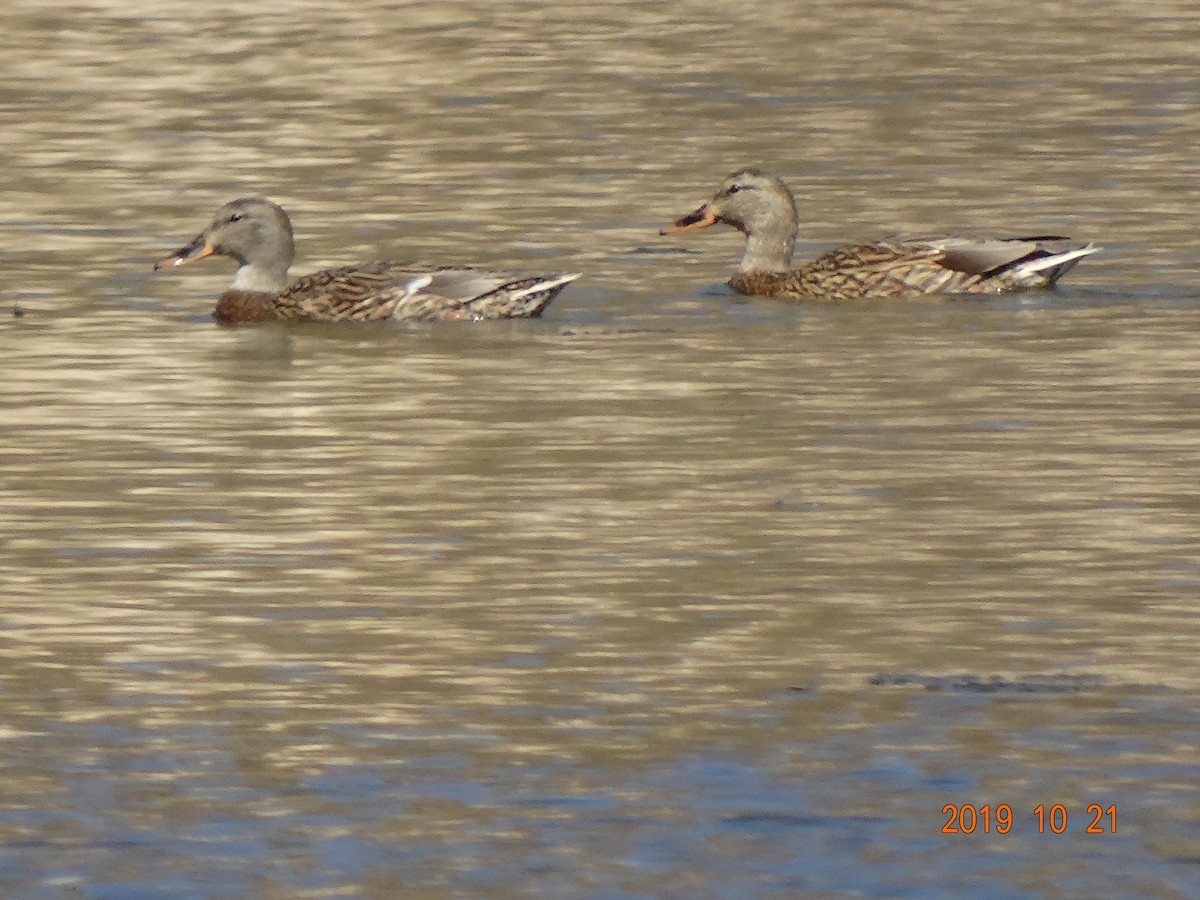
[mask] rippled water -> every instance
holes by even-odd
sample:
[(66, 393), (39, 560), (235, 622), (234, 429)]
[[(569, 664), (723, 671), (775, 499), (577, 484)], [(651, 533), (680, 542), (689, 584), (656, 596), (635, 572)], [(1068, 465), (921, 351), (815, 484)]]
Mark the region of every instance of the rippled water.
[[(1041, 4), (776, 4), (264, 3), (233, 7), (135, 2), (56, 5), (24, 0), (0, 12), (2, 294), (0, 424), (0, 893), (9, 898), (267, 897), (1194, 896), (1200, 883), (1200, 679), (1194, 662), (1200, 592), (1198, 182), (1200, 15), (1184, 2), (1114, 3), (1100, 10)], [(735, 233), (658, 238), (656, 227), (696, 205), (728, 170), (751, 163), (783, 173), (802, 202), (801, 252), (900, 230), (1062, 231), (1104, 245), (1054, 292), (969, 302), (821, 307), (734, 298), (721, 283), (741, 252)], [(294, 214), (301, 271), (380, 255), (586, 272), (537, 322), (221, 331), (207, 317), (231, 271), (222, 261), (154, 275), (151, 262), (193, 235), (225, 199), (266, 193)], [(943, 834), (948, 805), (1012, 809), (1011, 827)]]

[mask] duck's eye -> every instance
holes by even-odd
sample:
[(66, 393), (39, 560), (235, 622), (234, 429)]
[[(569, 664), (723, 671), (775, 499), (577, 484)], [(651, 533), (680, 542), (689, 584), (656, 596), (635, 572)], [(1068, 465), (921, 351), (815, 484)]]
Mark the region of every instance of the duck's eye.
[(230, 216), (228, 221), (231, 223), (238, 222), (245, 218), (245, 214), (239, 213), (235, 213)]
[(727, 190), (726, 194), (731, 195), (735, 194), (743, 190), (744, 186), (735, 184), (730, 186)]

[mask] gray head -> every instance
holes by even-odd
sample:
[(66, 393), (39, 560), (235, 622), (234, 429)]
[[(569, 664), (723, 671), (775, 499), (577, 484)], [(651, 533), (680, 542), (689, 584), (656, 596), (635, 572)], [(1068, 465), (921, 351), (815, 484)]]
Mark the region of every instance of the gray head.
[(680, 218), (659, 233), (668, 234), (707, 227), (720, 222), (735, 228), (747, 236), (747, 248), (741, 267), (743, 271), (781, 271), (789, 268), (798, 224), (798, 214), (793, 196), (786, 185), (779, 177), (753, 169), (743, 169), (726, 177), (711, 199), (694, 211)]
[(186, 264), (209, 256), (220, 255), (231, 257), (240, 264), (232, 286), (239, 289), (273, 292), (282, 291), (286, 285), (287, 274), (294, 257), (293, 233), (289, 218), (281, 207), (267, 199), (254, 197), (235, 200), (222, 206), (212, 221), (192, 242), (158, 262), (155, 269)]

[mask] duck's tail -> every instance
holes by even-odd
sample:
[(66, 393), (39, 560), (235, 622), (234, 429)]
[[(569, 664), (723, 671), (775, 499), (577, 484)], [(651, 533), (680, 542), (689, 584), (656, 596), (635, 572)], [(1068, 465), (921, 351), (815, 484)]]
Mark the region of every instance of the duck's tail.
[(510, 318), (537, 318), (566, 285), (580, 277), (580, 273), (567, 273), (547, 277), (535, 276), (508, 285), (483, 298), (473, 301), (472, 305), (484, 303), (493, 307), (492, 314)]
[(1101, 248), (1093, 244), (1086, 245), (1059, 252), (1046, 252), (1042, 255), (1036, 255), (1026, 258), (1015, 265), (1005, 274), (1006, 280), (1010, 280), (1014, 285), (1022, 287), (1051, 287), (1084, 257), (1098, 252)]

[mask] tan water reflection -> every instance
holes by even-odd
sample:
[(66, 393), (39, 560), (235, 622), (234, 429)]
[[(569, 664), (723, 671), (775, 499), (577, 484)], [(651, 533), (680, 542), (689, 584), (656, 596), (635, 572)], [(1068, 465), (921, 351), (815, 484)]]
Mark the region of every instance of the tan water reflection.
[[(55, 882), (184, 896), (199, 883), (224, 896), (574, 895), (605, 889), (701, 896), (756, 889), (919, 893), (929, 870), (961, 895), (983, 865), (996, 891), (1107, 886), (1102, 869), (1124, 871), (1128, 894), (1175, 890), (1190, 874), (1177, 842), (1199, 810), (1189, 771), (1196, 730), (1197, 374), (1193, 220), (1196, 18), (1184, 4), (1118, 4), (1107, 9), (815, 5), (802, 17), (776, 3), (722, 4), (612, 6), (269, 4), (259, 16), (191, 6), (20, 3), (4, 15), (0, 102), (5, 291), (26, 312), (3, 327), (0, 718), (5, 750), (0, 845), (9, 893), (49, 896)], [(1105, 245), (1056, 293), (1006, 301), (826, 309), (732, 300), (718, 285), (738, 256), (736, 234), (679, 253), (653, 231), (730, 168), (749, 162), (782, 171), (804, 196), (805, 240), (816, 243), (931, 226), (1063, 230)], [(587, 271), (538, 323), (229, 334), (204, 318), (228, 270), (156, 278), (148, 266), (218, 202), (257, 190), (289, 205), (299, 233), (298, 271), (385, 254)], [(1132, 828), (1118, 840), (1048, 842), (1025, 826), (1006, 845), (936, 841), (942, 803), (1118, 801)], [(1104, 687), (1081, 694), (981, 698), (869, 687), (872, 674), (1093, 675)], [(1027, 881), (994, 858), (1010, 851), (1029, 862)]]

